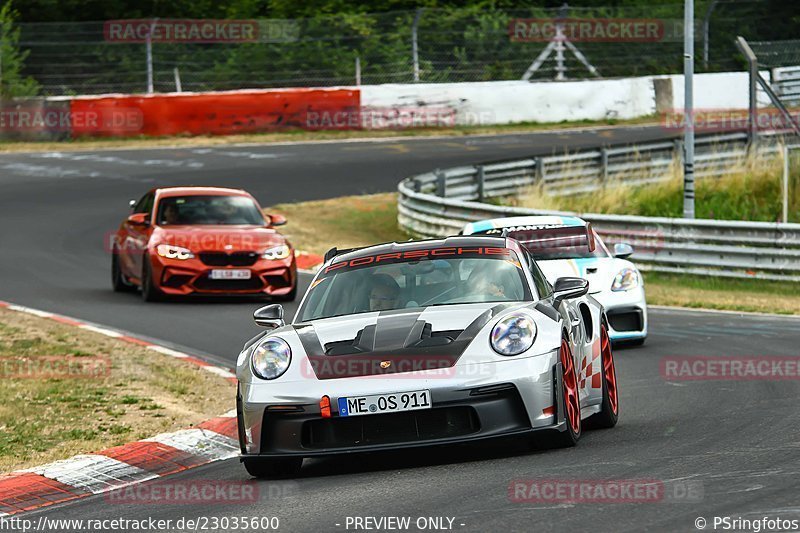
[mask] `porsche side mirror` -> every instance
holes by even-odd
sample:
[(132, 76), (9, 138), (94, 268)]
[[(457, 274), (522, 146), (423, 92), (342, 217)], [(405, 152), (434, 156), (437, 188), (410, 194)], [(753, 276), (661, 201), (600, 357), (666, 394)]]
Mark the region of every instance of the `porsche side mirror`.
[(130, 199), (128, 203), (130, 208), (133, 209), (137, 203), (137, 200), (133, 199)]
[(130, 215), (127, 219), (128, 223), (134, 226), (145, 226), (149, 225), (149, 221), (147, 213), (135, 213)]
[(282, 305), (278, 304), (270, 304), (256, 310), (253, 315), (255, 323), (260, 326), (271, 329), (275, 329), (285, 325), (283, 318), (284, 311)]
[(624, 259), (630, 256), (634, 253), (634, 249), (630, 244), (624, 243), (618, 243), (614, 245), (614, 255), (615, 257)]
[(563, 277), (557, 279), (554, 286), (554, 298), (557, 303), (561, 301), (576, 298), (587, 294), (589, 287), (589, 283), (586, 279), (571, 277)]
[(271, 215), (267, 215), (269, 219), (269, 225), (273, 227), (285, 225), (288, 222), (284, 216), (276, 214)]

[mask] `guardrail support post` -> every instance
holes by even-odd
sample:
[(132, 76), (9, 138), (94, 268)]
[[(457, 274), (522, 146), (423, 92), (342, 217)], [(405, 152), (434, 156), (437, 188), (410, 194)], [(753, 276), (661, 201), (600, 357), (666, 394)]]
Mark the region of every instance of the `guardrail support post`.
[(477, 188), (478, 202), (484, 202), (485, 196), (485, 170), (483, 165), (479, 165), (476, 167), (477, 173)]
[(677, 157), (679, 164), (683, 165), (683, 155), (684, 157), (683, 148), (683, 143), (681, 139), (674, 139), (674, 157)]
[(605, 186), (608, 176), (608, 151), (606, 147), (602, 147), (600, 153), (601, 151), (601, 166), (600, 173), (601, 171), (600, 177), (601, 183)]
[(436, 169), (434, 172), (436, 176), (437, 191), (436, 195), (443, 198), (446, 197), (446, 182), (445, 173), (440, 170), (441, 169)]
[(535, 182), (538, 184), (542, 183), (545, 177), (544, 164), (544, 159), (541, 157), (535, 157)]

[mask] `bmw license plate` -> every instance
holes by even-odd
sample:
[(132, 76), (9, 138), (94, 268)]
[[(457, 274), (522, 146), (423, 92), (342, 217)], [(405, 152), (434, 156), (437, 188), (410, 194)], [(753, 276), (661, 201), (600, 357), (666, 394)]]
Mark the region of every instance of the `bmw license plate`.
[(210, 271), (209, 278), (212, 279), (224, 279), (222, 280), (231, 279), (250, 279), (252, 274), (249, 269), (216, 269)]
[(429, 390), (420, 390), (418, 391), (365, 396), (338, 398), (338, 411), (340, 416), (355, 416), (415, 410), (428, 409), (432, 407), (430, 394)]

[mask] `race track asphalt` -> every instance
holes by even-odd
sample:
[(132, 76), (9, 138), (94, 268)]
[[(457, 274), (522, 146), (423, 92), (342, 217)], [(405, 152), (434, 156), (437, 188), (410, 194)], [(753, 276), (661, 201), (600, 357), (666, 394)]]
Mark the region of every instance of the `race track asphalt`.
[[(169, 518), (278, 516), (282, 531), (349, 531), (347, 517), (411, 516), (452, 518), (454, 531), (695, 531), (695, 518), (704, 517), (710, 525), (714, 516), (800, 519), (800, 427), (797, 423), (799, 383), (795, 380), (722, 381), (666, 381), (659, 373), (663, 358), (681, 356), (797, 356), (800, 351), (800, 320), (654, 309), (651, 313), (651, 336), (643, 348), (616, 350), (622, 414), (616, 429), (588, 432), (576, 449), (532, 452), (521, 442), (506, 440), (468, 446), (309, 460), (299, 478), (284, 482), (251, 481), (235, 459), (174, 475), (169, 482), (224, 480), (255, 485), (262, 497), (259, 501), (195, 506), (110, 503), (102, 494), (27, 514), (55, 518)], [(249, 318), (257, 303), (196, 301), (145, 305), (136, 295), (112, 294), (109, 284), (109, 258), (103, 240), (127, 213), (127, 201), (154, 186), (180, 184), (222, 185), (247, 188), (264, 204), (394, 190), (402, 177), (438, 167), (549, 153), (567, 148), (665, 137), (660, 128), (631, 128), (612, 130), (355, 143), (334, 143), (0, 155), (0, 245), (0, 299), (81, 318), (172, 343), (230, 366), (244, 340), (259, 330)], [(691, 494), (642, 503), (515, 503), (508, 498), (509, 483), (518, 480), (655, 480), (670, 489), (690, 488)]]

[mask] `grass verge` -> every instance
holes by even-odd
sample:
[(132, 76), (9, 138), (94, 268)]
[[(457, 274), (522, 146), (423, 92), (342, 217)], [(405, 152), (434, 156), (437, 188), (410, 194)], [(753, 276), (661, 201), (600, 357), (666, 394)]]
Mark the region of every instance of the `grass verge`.
[[(8, 472), (103, 449), (193, 425), (228, 411), (233, 407), (231, 384), (222, 378), (175, 359), (135, 345), (45, 319), (0, 308), (0, 444), (0, 472)], [(100, 366), (106, 371), (64, 372), (67, 364), (73, 369), (99, 357), (108, 363)]]
[(648, 304), (737, 311), (800, 315), (800, 283), (696, 276), (663, 274), (654, 272), (645, 272), (645, 279)]
[[(344, 247), (368, 245), (383, 242), (408, 240), (407, 236), (397, 226), (396, 193), (366, 196), (352, 196), (327, 200), (275, 205), (266, 212), (277, 212), (287, 216), (288, 222), (285, 232), (296, 248), (323, 255), (331, 246)], [(738, 311), (792, 314), (800, 314), (800, 284), (754, 280), (671, 275), (646, 271), (645, 276), (648, 303), (655, 305), (664, 305)]]
[(114, 139), (83, 137), (56, 142), (52, 141), (0, 141), (0, 152), (47, 151), (86, 150), (121, 148), (125, 149), (142, 148), (207, 146), (249, 143), (264, 143), (330, 141), (367, 138), (372, 139), (395, 137), (465, 136), (469, 135), (521, 133), (580, 127), (596, 127), (653, 124), (657, 124), (657, 120), (653, 115), (630, 120), (566, 121), (555, 123), (521, 123), (487, 126), (462, 126), (446, 128), (429, 127), (425, 128), (409, 128), (386, 130), (354, 130), (342, 131), (334, 130), (312, 131), (293, 129), (277, 132), (214, 136), (133, 137)]
[[(747, 158), (730, 162), (729, 175), (719, 178), (699, 178), (696, 183), (696, 218), (731, 220), (778, 221), (782, 219), (782, 157), (778, 157)], [(540, 187), (532, 188), (515, 199), (508, 199), (507, 203), (529, 208), (570, 211), (581, 213), (604, 213), (667, 217), (681, 217), (683, 209), (683, 181), (682, 168), (677, 161), (672, 166), (666, 181), (636, 187), (630, 186), (612, 186), (587, 194), (564, 196), (553, 196)], [(790, 175), (788, 206), (789, 222), (800, 222), (800, 158), (794, 156), (789, 163), (793, 171)]]

